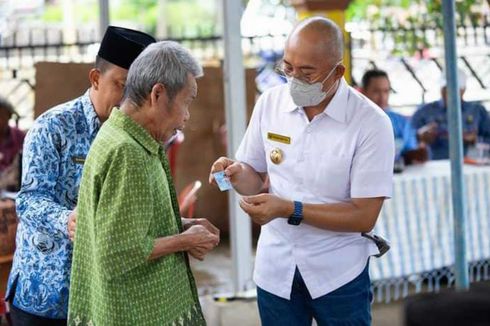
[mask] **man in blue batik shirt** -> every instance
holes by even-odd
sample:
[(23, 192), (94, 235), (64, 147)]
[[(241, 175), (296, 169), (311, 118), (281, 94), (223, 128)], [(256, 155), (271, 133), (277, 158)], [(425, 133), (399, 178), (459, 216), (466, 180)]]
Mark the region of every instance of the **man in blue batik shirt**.
[(391, 88), (388, 76), (384, 70), (373, 69), (365, 72), (362, 78), (362, 90), (363, 94), (376, 104), (383, 109), (390, 119), (392, 124), (395, 138), (395, 145), (396, 149), (395, 154), (395, 161), (402, 159), (407, 164), (427, 162), (428, 157), (427, 150), (423, 144), (418, 144), (415, 131), (406, 117), (391, 110), (389, 106), (389, 97)]
[(25, 139), (21, 188), (16, 201), (19, 222), (16, 239), (16, 248), (6, 296), (11, 305), (11, 313), (13, 324), (17, 326), (56, 325), (66, 325), (68, 302), (69, 281), (73, 240), (78, 192), (84, 160), (101, 125), (109, 116), (111, 109), (119, 103), (123, 95), (127, 73), (130, 65), (148, 44), (155, 42), (154, 38), (144, 33), (119, 27), (109, 26), (101, 43), (94, 67), (89, 73), (91, 87), (84, 95), (69, 102), (56, 106), (39, 117)]
[[(412, 117), (412, 125), (417, 131), (418, 138), (428, 144), (430, 149), (430, 157), (434, 160), (449, 159), (449, 140), (446, 103), (447, 96), (446, 81), (444, 72), (441, 77), (441, 99), (424, 105), (419, 108)], [(463, 97), (466, 87), (466, 74), (460, 69), (458, 69), (458, 78), (460, 89), (462, 116), (464, 153), (466, 154), (470, 146), (474, 145), (478, 142), (490, 143), (490, 120), (488, 112), (481, 104), (463, 101)]]

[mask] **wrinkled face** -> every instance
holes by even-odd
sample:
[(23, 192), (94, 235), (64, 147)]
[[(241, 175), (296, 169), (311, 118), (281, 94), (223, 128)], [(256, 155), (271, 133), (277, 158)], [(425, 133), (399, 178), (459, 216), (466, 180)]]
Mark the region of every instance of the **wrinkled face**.
[(166, 96), (162, 96), (158, 99), (159, 107), (155, 114), (158, 122), (157, 126), (158, 130), (154, 133), (157, 139), (160, 143), (165, 144), (172, 136), (176, 134), (178, 130), (183, 130), (187, 121), (188, 121), (190, 117), (189, 108), (192, 102), (197, 97), (197, 84), (195, 78), (190, 74), (188, 73), (187, 82), (184, 88), (178, 93), (174, 97), (170, 102)]
[(388, 104), (390, 92), (390, 83), (388, 79), (384, 77), (374, 77), (369, 80), (368, 84), (366, 89), (363, 89), (363, 93), (372, 101), (385, 111), (388, 107)]
[(108, 69), (103, 72), (98, 71), (96, 94), (99, 112), (97, 112), (101, 121), (105, 121), (109, 116), (111, 111), (114, 106), (119, 106), (120, 103), (124, 94), (124, 88), (127, 76), (128, 70), (122, 68), (114, 65), (111, 65)]

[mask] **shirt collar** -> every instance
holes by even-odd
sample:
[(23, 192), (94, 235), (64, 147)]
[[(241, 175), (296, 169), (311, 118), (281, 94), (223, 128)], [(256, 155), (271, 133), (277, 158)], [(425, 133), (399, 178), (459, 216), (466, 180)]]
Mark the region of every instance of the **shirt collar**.
[(125, 131), (151, 154), (157, 155), (162, 146), (155, 140), (151, 136), (142, 126), (138, 124), (132, 119), (127, 115), (121, 111), (117, 108), (114, 108), (111, 113), (109, 119), (111, 123), (119, 127)]
[(323, 113), (327, 115), (338, 122), (345, 123), (347, 119), (347, 113), (346, 108), (347, 110), (348, 94), (348, 87), (343, 77), (339, 82), (339, 86), (335, 94), (332, 99), (326, 107)]
[(87, 90), (81, 97), (81, 102), (88, 129), (90, 135), (96, 134), (100, 128), (101, 124), (100, 120), (97, 115), (94, 107), (90, 99), (90, 98), (89, 94), (90, 90)]
[[(348, 87), (343, 77), (339, 82), (339, 86), (335, 94), (328, 105), (326, 107), (322, 114), (326, 114), (338, 122), (345, 123), (347, 119), (346, 115), (347, 113), (345, 110), (348, 99)], [(293, 101), (289, 93), (289, 85), (287, 85), (288, 96), (288, 100), (284, 107), (284, 112), (292, 112), (299, 109)]]

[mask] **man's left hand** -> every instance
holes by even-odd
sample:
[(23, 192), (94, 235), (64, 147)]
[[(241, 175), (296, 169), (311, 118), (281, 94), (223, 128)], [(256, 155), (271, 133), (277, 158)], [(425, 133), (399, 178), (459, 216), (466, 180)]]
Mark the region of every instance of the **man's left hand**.
[(289, 217), (294, 211), (294, 204), (292, 201), (288, 201), (271, 194), (259, 194), (259, 195), (243, 197), (240, 201), (240, 206), (252, 219), (256, 224), (263, 225), (278, 217)]

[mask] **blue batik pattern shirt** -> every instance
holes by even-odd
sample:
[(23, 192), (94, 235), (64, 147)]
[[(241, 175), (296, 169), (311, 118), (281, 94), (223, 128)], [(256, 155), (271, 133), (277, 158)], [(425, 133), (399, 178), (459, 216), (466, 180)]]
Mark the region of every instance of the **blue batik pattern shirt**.
[[(438, 101), (429, 103), (419, 108), (412, 117), (412, 125), (417, 130), (425, 125), (433, 122), (437, 123), (437, 136), (435, 141), (429, 147), (429, 152), (430, 158), (434, 160), (449, 159), (449, 139), (447, 115), (447, 110), (442, 100)], [(462, 123), (463, 133), (476, 132), (480, 141), (490, 143), (490, 122), (489, 115), (485, 108), (480, 103), (461, 101), (462, 117)], [(464, 154), (468, 149), (468, 145), (464, 143)]]
[(67, 224), (69, 215), (76, 206), (79, 186), (82, 174), (83, 162), (100, 127), (100, 123), (89, 97), (89, 90), (83, 96), (55, 107), (41, 115), (35, 122), (25, 139), (23, 155), (22, 185), (16, 201), (19, 222), (16, 238), (16, 250), (8, 283), (7, 296), (11, 300), (15, 288), (14, 306), (32, 314), (48, 318), (63, 319), (67, 318), (70, 268), (72, 259), (72, 244), (68, 237)]

